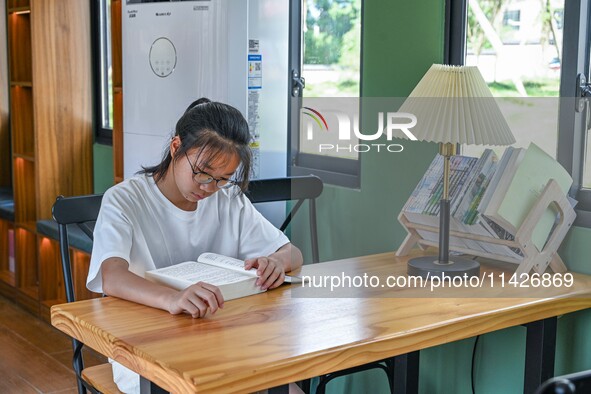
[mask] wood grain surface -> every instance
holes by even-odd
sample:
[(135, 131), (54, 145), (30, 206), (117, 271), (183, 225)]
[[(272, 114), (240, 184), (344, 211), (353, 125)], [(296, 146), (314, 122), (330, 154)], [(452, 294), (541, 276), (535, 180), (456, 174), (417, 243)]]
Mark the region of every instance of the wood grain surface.
[[(162, 311), (111, 297), (53, 306), (51, 312), (53, 325), (69, 335), (79, 339), (101, 353), (126, 365), (171, 392), (250, 392), (291, 382), (521, 324), (591, 307), (591, 277), (575, 274), (573, 287), (559, 286), (514, 289), (501, 287), (500, 274), (510, 274), (512, 268), (496, 266), (484, 269), (481, 275), (494, 277), (494, 281), (476, 289), (468, 287), (450, 292), (440, 289), (395, 289), (384, 287), (347, 289), (327, 293), (326, 289), (318, 292), (295, 285), (286, 285), (267, 293), (227, 302), (223, 310), (212, 316), (197, 320), (185, 315), (174, 316)], [(394, 278), (405, 278), (407, 258), (396, 257), (393, 253), (375, 255), (304, 266), (301, 275), (378, 278), (383, 282), (390, 276)]]

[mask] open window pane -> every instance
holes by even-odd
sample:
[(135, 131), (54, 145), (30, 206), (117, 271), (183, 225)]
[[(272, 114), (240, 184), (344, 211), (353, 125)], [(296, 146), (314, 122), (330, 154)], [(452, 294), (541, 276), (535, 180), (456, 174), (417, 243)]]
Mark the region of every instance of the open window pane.
[(102, 129), (112, 129), (113, 123), (113, 113), (112, 70), (111, 45), (111, 17), (110, 13), (111, 5), (111, 0), (100, 0), (98, 28), (99, 30), (99, 37), (98, 82), (100, 85), (98, 90), (100, 103), (100, 118), (98, 127)]
[[(468, 0), (467, 46), (465, 64), (478, 67), (497, 101), (517, 140), (516, 147), (526, 147), (533, 142), (556, 158), (558, 138), (558, 115), (563, 32), (564, 0)], [(483, 152), (484, 147), (466, 146), (462, 149), (465, 154), (478, 156)]]
[[(360, 53), (361, 31), (361, 0), (306, 0), (303, 4), (302, 16), (303, 24), (303, 61), (302, 74), (306, 82), (306, 87), (303, 91), (304, 107), (306, 103), (306, 98), (360, 97)], [(329, 152), (318, 152), (318, 141), (311, 141), (306, 138), (305, 122), (300, 122), (299, 152), (305, 154), (337, 157), (343, 159), (358, 160), (358, 152), (353, 151)], [(357, 142), (351, 141), (352, 145)]]

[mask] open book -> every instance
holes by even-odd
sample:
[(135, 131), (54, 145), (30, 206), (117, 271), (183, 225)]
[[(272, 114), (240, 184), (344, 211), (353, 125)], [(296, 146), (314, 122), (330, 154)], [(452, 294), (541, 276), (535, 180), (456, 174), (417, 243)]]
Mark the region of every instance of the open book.
[[(256, 284), (257, 276), (255, 267), (249, 270), (244, 270), (244, 261), (213, 253), (202, 253), (196, 261), (188, 261), (168, 267), (147, 271), (145, 275), (146, 279), (180, 290), (200, 281), (217, 286), (220, 290), (225, 300), (229, 300), (259, 293), (263, 291)], [(296, 283), (300, 281), (298, 277), (286, 275), (285, 282), (290, 283)]]

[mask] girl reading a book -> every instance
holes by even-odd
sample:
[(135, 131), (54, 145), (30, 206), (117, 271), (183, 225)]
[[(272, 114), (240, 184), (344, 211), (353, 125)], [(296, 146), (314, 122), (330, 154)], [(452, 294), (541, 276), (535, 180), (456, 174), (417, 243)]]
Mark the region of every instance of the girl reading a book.
[[(103, 293), (168, 311), (172, 314), (185, 313), (197, 318), (216, 313), (225, 303), (217, 286), (200, 282), (179, 291), (148, 281), (143, 277), (146, 271), (194, 260), (203, 252), (212, 252), (245, 260), (245, 269), (257, 268), (257, 286), (264, 290), (275, 288), (283, 282), (286, 272), (299, 268), (302, 264), (302, 253), (288, 241), (286, 236), (258, 213), (242, 192), (246, 190), (251, 166), (250, 137), (247, 123), (239, 111), (228, 105), (200, 98), (190, 106), (176, 124), (175, 135), (171, 140), (160, 163), (151, 167), (145, 167), (137, 175), (110, 188), (104, 195), (94, 234), (94, 241), (87, 286), (91, 291)], [(139, 392), (139, 376), (114, 362), (114, 378), (122, 392)]]

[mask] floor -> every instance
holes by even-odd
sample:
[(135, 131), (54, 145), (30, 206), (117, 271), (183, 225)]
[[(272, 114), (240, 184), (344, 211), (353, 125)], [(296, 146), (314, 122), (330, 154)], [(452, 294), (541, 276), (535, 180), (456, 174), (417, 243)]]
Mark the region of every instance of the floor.
[[(72, 349), (70, 339), (47, 323), (25, 311), (7, 299), (0, 296), (0, 394), (55, 393), (73, 394), (77, 393), (75, 376), (71, 366)], [(93, 365), (106, 361), (101, 357), (89, 349), (85, 354), (86, 365)]]

